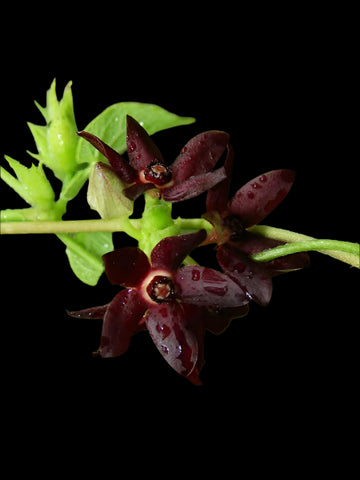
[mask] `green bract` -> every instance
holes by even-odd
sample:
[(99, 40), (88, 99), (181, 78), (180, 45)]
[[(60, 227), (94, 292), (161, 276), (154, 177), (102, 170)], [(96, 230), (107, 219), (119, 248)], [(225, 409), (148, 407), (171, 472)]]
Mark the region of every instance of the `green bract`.
[(133, 212), (133, 202), (126, 197), (123, 192), (124, 188), (124, 185), (111, 167), (99, 161), (93, 168), (89, 180), (89, 185), (87, 199), (90, 207), (98, 212), (102, 218), (110, 219), (111, 218), (120, 218), (124, 216), (128, 217)]
[(46, 126), (41, 126), (27, 123), (34, 137), (38, 151), (36, 154), (28, 152), (40, 162), (44, 164), (52, 170), (57, 178), (66, 183), (73, 175), (78, 168), (75, 158), (76, 147), (79, 140), (76, 134), (77, 129), (75, 120), (71, 87), (70, 81), (65, 88), (63, 97), (59, 102), (56, 95), (56, 83), (55, 79), (47, 93), (47, 102), (46, 107), (41, 107), (37, 102), (36, 104), (46, 121)]

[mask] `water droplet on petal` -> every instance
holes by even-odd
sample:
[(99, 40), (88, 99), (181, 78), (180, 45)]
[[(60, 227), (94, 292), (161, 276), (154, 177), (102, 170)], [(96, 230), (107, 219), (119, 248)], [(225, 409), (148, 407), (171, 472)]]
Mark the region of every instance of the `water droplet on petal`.
[(247, 193), (247, 197), (250, 199), (254, 199), (255, 195), (252, 191), (248, 191)]
[(134, 142), (130, 142), (127, 147), (128, 147), (128, 152), (130, 152), (130, 153), (134, 151), (136, 148), (136, 143)]
[(198, 281), (200, 278), (200, 271), (196, 269), (192, 270), (192, 280), (194, 281)]

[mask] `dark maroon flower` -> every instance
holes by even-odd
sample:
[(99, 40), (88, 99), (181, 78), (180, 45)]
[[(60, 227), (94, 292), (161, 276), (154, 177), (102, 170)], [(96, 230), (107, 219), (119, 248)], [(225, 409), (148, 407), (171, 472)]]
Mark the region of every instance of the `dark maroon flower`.
[(310, 263), (307, 253), (300, 253), (280, 258), (271, 262), (263, 263), (253, 261), (249, 256), (283, 243), (271, 239), (267, 239), (251, 233), (246, 229), (261, 221), (282, 201), (289, 191), (295, 178), (295, 173), (290, 170), (274, 170), (261, 175), (250, 181), (238, 190), (232, 199), (228, 201), (231, 174), (233, 163), (233, 152), (230, 146), (225, 164), (227, 178), (208, 191), (207, 198), (207, 213), (203, 216), (214, 225), (214, 230), (209, 241), (215, 241), (219, 245), (217, 255), (218, 260), (225, 273), (237, 283), (247, 295), (251, 299), (262, 305), (267, 305), (272, 295), (272, 276), (283, 272), (302, 268)]
[(146, 327), (158, 349), (165, 359), (176, 371), (196, 384), (201, 383), (198, 376), (203, 362), (203, 350), (204, 332), (206, 328), (218, 334), (226, 328), (232, 319), (246, 314), (248, 310), (248, 298), (236, 282), (224, 274), (208, 268), (199, 266), (186, 266), (179, 268), (186, 256), (205, 239), (206, 233), (203, 229), (195, 233), (164, 238), (154, 248), (149, 259), (139, 248), (128, 247), (106, 254), (103, 258), (107, 275), (111, 282), (126, 287), (107, 305), (69, 313), (73, 316), (83, 318), (104, 318), (100, 348), (98, 352), (102, 357), (112, 357), (120, 355), (127, 350), (131, 337), (138, 331)]
[(131, 117), (127, 115), (127, 148), (129, 163), (122, 156), (96, 136), (84, 131), (77, 134), (87, 140), (105, 156), (122, 181), (130, 185), (123, 191), (127, 197), (133, 200), (147, 190), (156, 188), (165, 200), (171, 202), (177, 202), (195, 197), (209, 189), (224, 179), (226, 175), (224, 167), (212, 171), (228, 144), (229, 135), (221, 131), (208, 131), (200, 134), (190, 140), (184, 147), (174, 162), (170, 165), (166, 164), (161, 153), (150, 137), (137, 121)]

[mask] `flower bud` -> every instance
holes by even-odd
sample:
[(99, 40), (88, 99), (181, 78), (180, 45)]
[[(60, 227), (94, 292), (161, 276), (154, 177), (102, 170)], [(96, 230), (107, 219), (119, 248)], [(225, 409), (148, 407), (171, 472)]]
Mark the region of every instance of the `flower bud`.
[(75, 119), (73, 107), (73, 101), (71, 89), (71, 82), (69, 82), (65, 88), (63, 97), (59, 102), (56, 93), (56, 84), (55, 79), (47, 93), (47, 103), (46, 107), (42, 107), (35, 102), (47, 122), (46, 126), (35, 125), (30, 123), (28, 124), (36, 143), (38, 150), (38, 154), (30, 154), (51, 169), (57, 178), (64, 182), (70, 179), (78, 167), (75, 154), (78, 140), (76, 133), (77, 129)]
[(87, 199), (90, 207), (98, 212), (102, 218), (110, 219), (124, 216), (129, 216), (133, 210), (133, 202), (126, 197), (123, 192), (125, 184), (120, 180), (118, 176), (110, 166), (99, 161), (94, 167), (90, 175)]

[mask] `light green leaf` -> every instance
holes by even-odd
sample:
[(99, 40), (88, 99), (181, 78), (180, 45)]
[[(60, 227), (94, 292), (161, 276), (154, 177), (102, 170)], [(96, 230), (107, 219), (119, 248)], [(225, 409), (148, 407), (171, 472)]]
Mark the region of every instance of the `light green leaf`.
[(111, 251), (114, 249), (112, 238), (112, 233), (108, 232), (97, 232), (93, 233), (78, 233), (73, 235), (63, 234), (57, 235), (63, 242), (67, 246), (66, 251), (69, 261), (71, 267), (76, 276), (83, 282), (91, 286), (95, 286), (104, 270), (102, 259), (102, 255)]
[[(134, 102), (122, 102), (113, 105), (107, 108), (87, 125), (84, 130), (94, 134), (121, 154), (125, 152), (126, 148), (126, 115), (130, 115), (138, 121), (145, 129), (150, 136), (159, 131), (177, 126), (185, 125), (193, 123), (195, 119), (191, 117), (182, 117), (167, 111), (157, 105)], [(85, 139), (80, 138), (77, 148), (76, 157), (78, 163), (95, 163), (99, 161), (105, 161), (103, 156), (92, 146)]]

